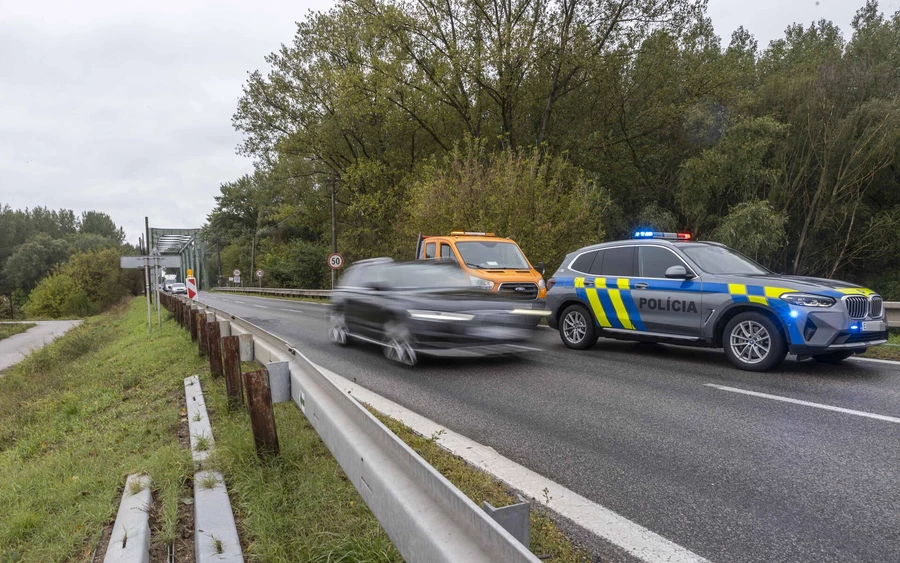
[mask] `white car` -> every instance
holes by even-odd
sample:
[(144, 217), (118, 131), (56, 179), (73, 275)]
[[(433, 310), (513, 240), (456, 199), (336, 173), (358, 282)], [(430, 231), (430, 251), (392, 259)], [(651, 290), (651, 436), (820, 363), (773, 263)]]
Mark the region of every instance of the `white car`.
[(173, 283), (168, 285), (168, 291), (174, 294), (186, 294), (187, 290), (185, 284), (181, 283)]

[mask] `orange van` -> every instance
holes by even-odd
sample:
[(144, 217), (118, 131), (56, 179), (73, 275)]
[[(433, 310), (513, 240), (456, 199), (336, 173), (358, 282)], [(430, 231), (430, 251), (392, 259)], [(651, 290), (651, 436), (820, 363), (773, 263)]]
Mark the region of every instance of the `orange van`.
[(543, 299), (546, 294), (546, 287), (542, 275), (545, 268), (541, 261), (534, 268), (513, 239), (495, 236), (494, 233), (453, 231), (449, 236), (419, 236), (416, 254), (417, 259), (446, 259), (455, 261), (470, 278), (473, 286), (483, 289), (501, 293), (509, 293), (524, 299)]

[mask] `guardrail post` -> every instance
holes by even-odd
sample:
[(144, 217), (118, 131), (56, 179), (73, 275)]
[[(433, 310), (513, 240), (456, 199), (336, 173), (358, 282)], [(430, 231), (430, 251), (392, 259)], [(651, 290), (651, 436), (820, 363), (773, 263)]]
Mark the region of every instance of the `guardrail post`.
[(220, 329), (218, 321), (213, 320), (206, 323), (206, 331), (208, 347), (210, 370), (213, 377), (221, 377), (223, 374), (223, 368), (220, 335)]
[(275, 423), (272, 399), (267, 370), (265, 368), (243, 374), (246, 389), (252, 429), (254, 436), (254, 440), (258, 457), (263, 458), (278, 455), (279, 448)]
[(209, 314), (202, 309), (198, 314), (197, 324), (198, 322), (198, 350), (200, 357), (208, 355), (208, 342), (207, 327), (209, 320)]
[(191, 336), (192, 341), (197, 341), (198, 337), (198, 327), (199, 309), (195, 306), (190, 306), (188, 312), (189, 328)]
[(226, 392), (228, 399), (229, 406), (234, 407), (244, 404), (243, 382), (242, 384), (241, 369), (240, 336), (227, 336), (222, 339), (222, 345), (224, 360), (224, 371), (226, 387)]
[(242, 334), (239, 336), (240, 340), (240, 360), (249, 362), (255, 360), (254, 342), (252, 334)]

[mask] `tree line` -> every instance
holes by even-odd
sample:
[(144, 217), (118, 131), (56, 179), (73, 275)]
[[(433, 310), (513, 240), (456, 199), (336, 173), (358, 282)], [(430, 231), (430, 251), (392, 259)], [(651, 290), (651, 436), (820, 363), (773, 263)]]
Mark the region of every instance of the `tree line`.
[(125, 243), (125, 233), (107, 214), (93, 210), (77, 215), (71, 210), (53, 210), (43, 207), (14, 211), (9, 205), (0, 205), (0, 313), (0, 318), (17, 317), (24, 313), (31, 317), (86, 316), (104, 310), (129, 293), (138, 293), (143, 289), (138, 271), (119, 269), (119, 256), (138, 254), (138, 249)]
[(889, 297), (900, 298), (900, 12), (886, 16), (872, 0), (858, 11), (846, 35), (828, 20), (793, 25), (763, 49), (745, 28), (737, 29), (726, 44), (715, 34), (703, 0), (340, 0), (329, 12), (311, 13), (299, 23), (293, 40), (265, 58), (269, 70), (250, 72), (232, 122), (244, 137), (238, 152), (253, 158), (257, 172), (223, 184), (204, 231), (217, 249), (211, 266), (220, 270), (265, 268), (267, 285), (319, 287), (327, 283), (326, 255), (330, 252), (331, 202), (335, 200), (339, 248), (348, 260), (384, 255), (411, 259), (417, 233), (442, 234), (452, 229), (489, 230), (517, 239), (531, 260), (555, 269), (566, 252), (587, 243), (629, 236), (634, 229), (684, 230), (734, 246), (780, 273), (841, 277), (870, 284)]

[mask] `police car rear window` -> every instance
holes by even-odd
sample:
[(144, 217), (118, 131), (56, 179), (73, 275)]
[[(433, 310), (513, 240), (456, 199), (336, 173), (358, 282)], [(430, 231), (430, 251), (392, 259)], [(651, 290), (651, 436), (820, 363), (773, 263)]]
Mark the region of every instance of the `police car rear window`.
[[(604, 250), (603, 262), (600, 271), (601, 276), (622, 277), (634, 276), (634, 247), (613, 247)], [(594, 263), (594, 269), (596, 270), (598, 264)]]
[(590, 251), (581, 255), (574, 261), (570, 267), (573, 270), (584, 273), (590, 273), (591, 266), (598, 251)]

